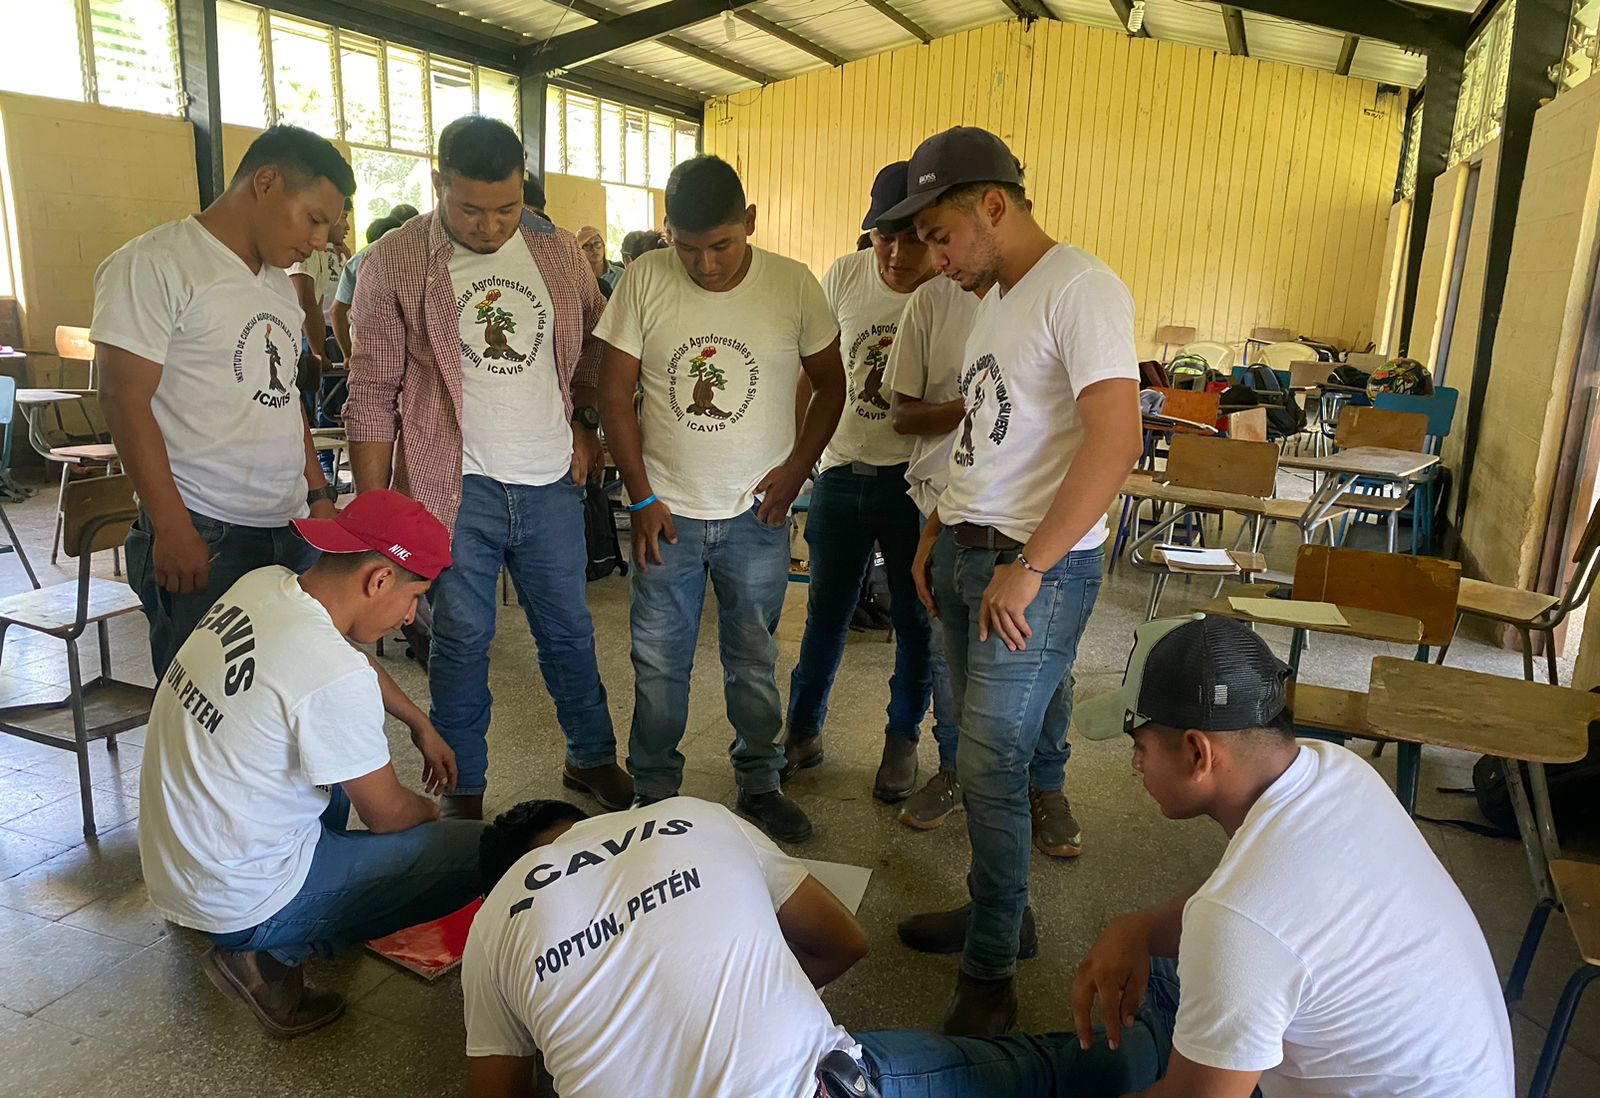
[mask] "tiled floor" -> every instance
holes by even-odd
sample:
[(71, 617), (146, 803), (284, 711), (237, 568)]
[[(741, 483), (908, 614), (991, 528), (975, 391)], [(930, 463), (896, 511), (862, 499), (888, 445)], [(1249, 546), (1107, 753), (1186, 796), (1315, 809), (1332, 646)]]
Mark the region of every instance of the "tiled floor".
[[(195, 964), (204, 944), (196, 935), (167, 925), (150, 909), (141, 881), (136, 840), (142, 730), (122, 737), (116, 753), (95, 747), (92, 778), (101, 835), (86, 843), (81, 833), (74, 761), (68, 753), (0, 737), (0, 1097), (187, 1095), (379, 1098), (460, 1094), (463, 1069), (459, 979), (451, 975), (431, 985), (360, 952), (312, 965), (312, 978), (347, 995), (352, 1010), (337, 1026), (292, 1044), (265, 1037), (240, 1005), (220, 997)], [(914, 1026), (936, 1022), (954, 978), (956, 959), (912, 955), (896, 942), (893, 925), (906, 913), (959, 902), (968, 855), (961, 821), (929, 834), (909, 831), (870, 796), (893, 650), (880, 636), (853, 636), (833, 697), (827, 763), (789, 786), (817, 823), (805, 855), (871, 866), (875, 877), (860, 911), (875, 951), (824, 996), (842, 1024), (855, 1027)], [(1022, 1024), (1035, 1030), (1067, 1025), (1066, 994), (1078, 959), (1111, 916), (1164, 897), (1209, 871), (1224, 843), (1214, 824), (1162, 820), (1131, 773), (1125, 744), (1080, 745), (1068, 770), (1069, 789), (1086, 832), (1086, 853), (1071, 863), (1035, 856), (1032, 887), (1043, 943), (1041, 955), (1021, 968)], [(559, 796), (560, 737), (519, 610), (505, 608), (490, 675), (496, 698), (489, 807), (498, 809), (530, 796)], [(1517, 845), (1425, 823), (1423, 829), (1477, 911), (1502, 972), (1513, 954), (1531, 899), (1525, 866)], [(702, 631), (693, 691), (685, 793), (729, 802), (732, 796), (713, 616)], [(1144, 612), (1145, 582), (1120, 572), (1108, 581), (1079, 653), (1078, 683), (1086, 692), (1104, 688), (1122, 671), (1131, 628)], [(1513, 1026), (1524, 1087), (1559, 990), (1578, 958), (1560, 916), (1553, 919)], [(625, 739), (631, 703), (625, 581), (614, 576), (589, 586), (613, 717)], [(0, 703), (53, 696), (66, 678), (59, 642), (7, 637), (0, 669)], [(1580, 1017), (1555, 1090), (1568, 1098), (1600, 1095), (1600, 994), (1593, 994)], [(1471, 758), (1429, 750), (1421, 810), (1434, 817), (1476, 817), (1471, 797), (1436, 790), (1469, 784)], [(1365, 688), (1367, 663), (1380, 646), (1318, 638), (1305, 663), (1312, 681)], [(28, 503), (6, 507), (47, 583), (52, 489)], [(112, 645), (118, 673), (150, 682), (141, 617), (115, 622)], [(1520, 674), (1519, 657), (1464, 639), (1452, 651), (1451, 662), (1509, 675)], [(783, 620), (780, 675), (785, 685), (804, 623), (804, 588), (795, 585)], [(426, 680), (396, 642), (388, 648), (388, 666), (414, 697), (426, 699)], [(409, 781), (419, 770), (406, 740), (391, 728), (395, 756)], [(1163, 609), (1171, 613), (1209, 589), (1173, 584)], [(0, 592), (25, 584), (16, 562), (0, 556)], [(1293, 546), (1280, 534), (1271, 563), (1286, 568)], [(1392, 753), (1374, 764), (1392, 778)], [(1283, 631), (1266, 630), (1274, 645), (1285, 646)]]

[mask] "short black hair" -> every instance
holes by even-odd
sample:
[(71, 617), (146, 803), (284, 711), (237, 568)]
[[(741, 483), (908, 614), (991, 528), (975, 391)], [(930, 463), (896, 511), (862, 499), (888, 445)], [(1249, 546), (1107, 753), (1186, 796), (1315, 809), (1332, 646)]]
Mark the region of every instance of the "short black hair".
[(500, 120), (473, 114), (457, 118), (444, 127), (438, 138), (439, 169), (444, 176), (453, 174), (484, 182), (498, 182), (524, 169), (525, 153), (521, 140), (512, 128)]
[(1021, 184), (995, 181), (996, 182), (978, 182), (955, 185), (938, 199), (936, 204), (951, 206), (969, 212), (973, 210), (981, 197), (989, 191), (997, 189), (1005, 193), (1009, 201), (1026, 211), (1028, 207), (1025, 190)]
[(665, 203), (668, 223), (676, 230), (694, 233), (705, 232), (726, 225), (743, 222), (747, 205), (743, 186), (734, 168), (721, 158), (711, 155), (699, 155), (677, 165), (670, 174), (665, 189)]
[(399, 227), (400, 223), (392, 216), (380, 217), (369, 224), (366, 231), (365, 238), (368, 244), (373, 243), (388, 232)]
[(372, 564), (380, 564), (392, 567), (401, 583), (426, 582), (424, 578), (404, 567), (385, 554), (375, 551), (352, 553), (333, 553), (323, 552), (318, 559), (315, 566), (335, 575), (350, 575)]
[(870, 232), (862, 232), (858, 238), (856, 244), (856, 251), (864, 250), (872, 246), (872, 238)]
[(289, 177), (293, 186), (298, 188), (323, 177), (334, 184), (347, 199), (355, 193), (356, 185), (352, 167), (328, 140), (309, 130), (289, 124), (279, 124), (265, 130), (251, 143), (234, 174), (230, 185), (237, 185), (265, 166), (276, 166)]
[(546, 193), (542, 182), (538, 176), (531, 172), (525, 172), (523, 180), (523, 204), (538, 211), (542, 211), (547, 203)]
[(403, 203), (392, 206), (387, 216), (392, 218), (397, 224), (401, 224), (417, 216), (419, 212), (416, 207), (408, 203)]
[(560, 823), (580, 821), (589, 818), (582, 808), (565, 801), (552, 799), (541, 799), (522, 802), (498, 816), (482, 833), (479, 846), (479, 866), (482, 891), (487, 896), (513, 864), (534, 848), (537, 837)]

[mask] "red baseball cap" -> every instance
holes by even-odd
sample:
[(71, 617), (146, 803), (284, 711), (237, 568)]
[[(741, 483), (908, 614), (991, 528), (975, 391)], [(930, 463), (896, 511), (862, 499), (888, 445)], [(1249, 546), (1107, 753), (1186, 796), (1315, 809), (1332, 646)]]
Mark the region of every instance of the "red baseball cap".
[(323, 552), (341, 554), (377, 551), (418, 576), (432, 581), (451, 564), (450, 536), (443, 524), (420, 503), (400, 493), (387, 489), (371, 489), (360, 494), (334, 519), (296, 518), (290, 524), (304, 540)]

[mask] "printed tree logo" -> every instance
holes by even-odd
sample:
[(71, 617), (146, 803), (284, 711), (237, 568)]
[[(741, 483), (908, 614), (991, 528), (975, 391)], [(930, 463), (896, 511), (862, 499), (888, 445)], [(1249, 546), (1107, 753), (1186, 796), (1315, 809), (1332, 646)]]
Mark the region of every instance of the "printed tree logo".
[(516, 331), (516, 317), (496, 304), (502, 296), (500, 290), (491, 288), (475, 309), (475, 322), (485, 326), (484, 337), (486, 345), (483, 358), (522, 361), (527, 357), (509, 346), (508, 335)]
[(269, 362), (270, 375), (269, 388), (283, 394), (287, 394), (288, 390), (280, 379), (279, 370), (283, 365), (280, 351), (272, 340), (272, 324), (268, 323), (265, 335), (266, 350)]
[(895, 338), (891, 335), (884, 335), (876, 343), (869, 346), (863, 360), (868, 369), (860, 388), (859, 400), (863, 403), (869, 404), (886, 411), (891, 406), (881, 393), (887, 362), (888, 350), (892, 345)]
[(716, 393), (726, 389), (726, 377), (724, 371), (710, 360), (716, 356), (717, 347), (708, 346), (700, 349), (691, 361), (689, 373), (695, 380), (692, 402), (686, 410), (690, 413), (721, 419), (727, 419), (731, 414), (718, 408), (715, 403)]
[(991, 368), (987, 367), (977, 374), (973, 382), (972, 395), (962, 422), (962, 433), (957, 450), (957, 463), (966, 466), (971, 466), (974, 457), (973, 428), (974, 414), (984, 401), (984, 381), (990, 376)]

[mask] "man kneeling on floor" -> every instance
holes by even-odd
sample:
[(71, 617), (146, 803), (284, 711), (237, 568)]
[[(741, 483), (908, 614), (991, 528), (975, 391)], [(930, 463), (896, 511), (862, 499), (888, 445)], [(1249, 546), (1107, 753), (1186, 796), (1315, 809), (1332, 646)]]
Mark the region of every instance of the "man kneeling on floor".
[(866, 935), (849, 911), (797, 861), (723, 806), (677, 796), (629, 811), (586, 819), (581, 809), (561, 801), (529, 801), (500, 816), (482, 840), (483, 886), (489, 894), (470, 931), (462, 974), (472, 1098), (596, 1098), (636, 1095), (759, 1098), (923, 1098), (930, 1095), (1006, 1098), (1105, 1098), (1131, 1087), (1124, 1060), (1098, 1045), (1093, 1053), (1080, 1053), (1074, 1035), (1060, 1035), (1047, 1055), (1042, 1039), (1018, 1034), (991, 1038), (953, 1038), (913, 1031), (850, 1034), (835, 1024), (815, 990), (841, 975), (867, 952)]
[(1331, 742), (1296, 743), (1285, 695), (1290, 672), (1248, 627), (1221, 617), (1195, 616), (1140, 625), (1121, 690), (1077, 706), (1074, 726), (1082, 739), (1133, 738), (1133, 766), (1167, 818), (1213, 818), (1230, 838), (1219, 865), (1202, 885), (1168, 902), (1113, 921), (1081, 963), (1072, 993), (1078, 1033), (1088, 1040), (1091, 1008), (1098, 1001), (1112, 1043), (1120, 1040), (1133, 1076), (1161, 1077), (1143, 1093), (1154, 1098), (1249, 1098), (1258, 1086), (1265, 1097), (1338, 1095), (1344, 1098), (1510, 1098), (1514, 1084), (1508, 1019), (1484, 936), (1461, 893), (1393, 794), (1367, 762)]
[[(419, 599), (450, 561), (448, 533), (418, 502), (381, 488), (361, 494), (336, 519), (295, 519), (292, 526), (323, 556), (302, 578), (278, 565), (247, 573), (220, 598), (178, 652), (156, 694), (142, 767), (139, 839), (144, 876), (154, 906), (169, 920), (206, 933), (216, 945), (201, 961), (217, 988), (244, 1001), (269, 1033), (293, 1038), (336, 1020), (345, 1008), (339, 995), (305, 986), (301, 966), (313, 950), (324, 954), (446, 915), (478, 896), (477, 846), (485, 824), (471, 821), (439, 821), (437, 804), (399, 784), (384, 731), (385, 701), (397, 712), (415, 708), (405, 698), (383, 698), (372, 664), (352, 643), (371, 643), (412, 620)], [(423, 783), (433, 793), (454, 786), (454, 756), (436, 732), (417, 741), (424, 758)], [(369, 830), (346, 830), (352, 803)]]

